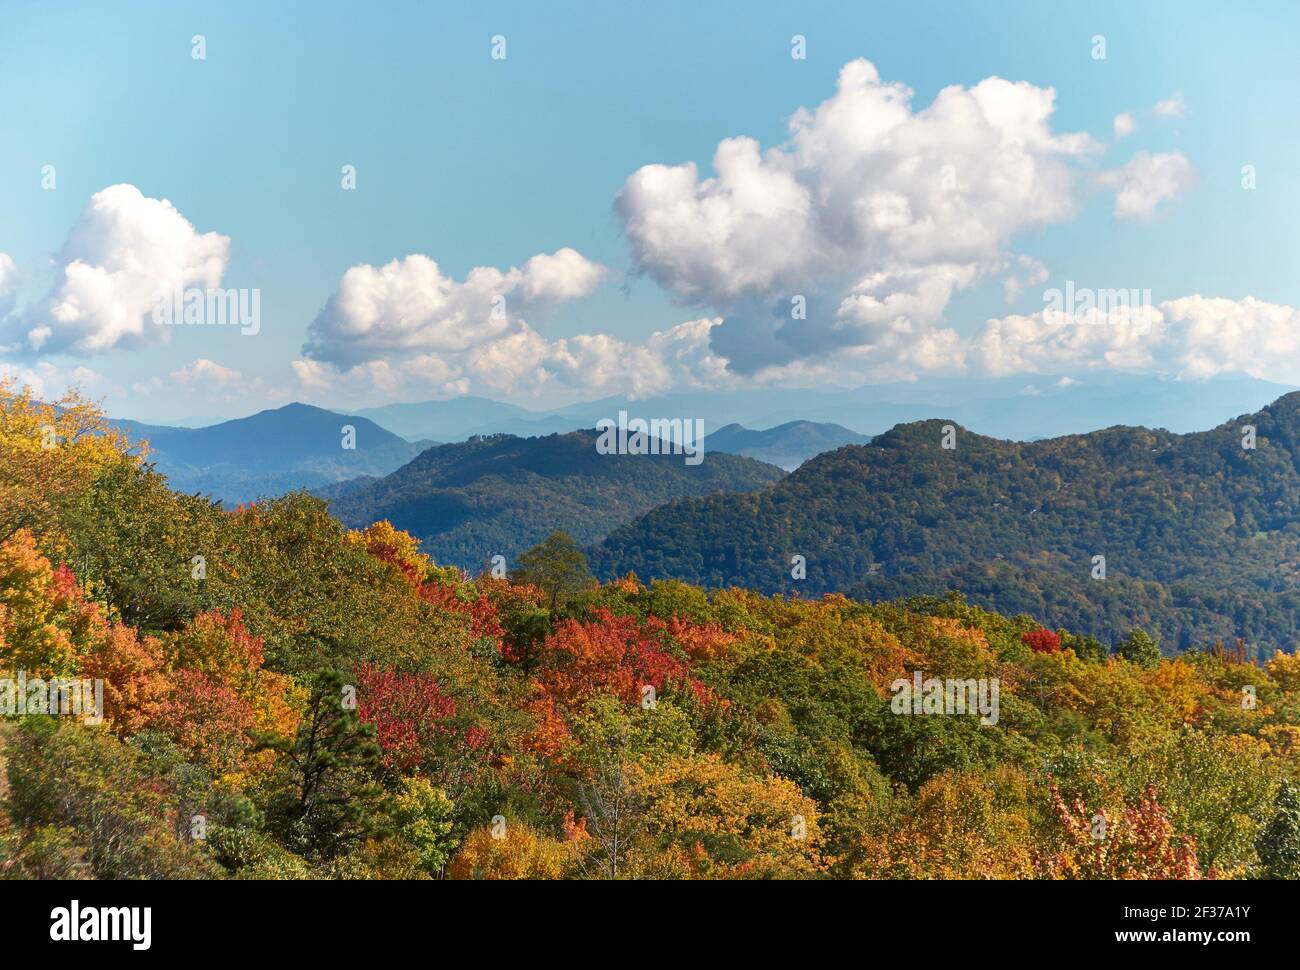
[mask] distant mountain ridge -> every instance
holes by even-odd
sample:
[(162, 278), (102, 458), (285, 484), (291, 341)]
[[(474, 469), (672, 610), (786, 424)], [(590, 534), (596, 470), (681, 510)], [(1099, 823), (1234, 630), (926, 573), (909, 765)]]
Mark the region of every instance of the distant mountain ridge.
[[(175, 489), (208, 494), (227, 503), (245, 502), (301, 488), (313, 488), (362, 475), (383, 475), (408, 462), (432, 442), (409, 442), (363, 417), (342, 415), (309, 405), (295, 403), (242, 418), (199, 428), (184, 428), (149, 425), (127, 420), (112, 421), (134, 444), (146, 440), (150, 443), (150, 458)], [(345, 448), (345, 426), (353, 428), (352, 448)]]
[[(1300, 393), (1291, 393), (1258, 412), (1191, 435), (1123, 426), (1023, 444), (966, 432), (954, 421), (932, 420), (897, 426), (865, 446), (850, 446), (818, 456), (766, 490), (742, 495), (716, 495), (679, 501), (654, 510), (616, 531), (591, 551), (593, 565), (604, 577), (634, 571), (643, 579), (671, 577), (709, 586), (741, 585), (761, 590), (814, 596), (833, 591), (874, 599), (955, 590), (1005, 613), (1027, 612), (1050, 626), (1064, 626), (1111, 642), (1138, 624), (1163, 637), (1166, 650), (1243, 636), (1258, 653), (1293, 647), (1300, 632)], [(806, 580), (792, 578), (791, 556), (806, 560)], [(955, 449), (943, 449), (944, 428), (956, 425)], [(1255, 449), (1242, 448), (1246, 425), (1256, 428)]]
[(597, 452), (595, 429), (533, 438), (500, 435), (433, 447), (385, 478), (369, 478), (322, 488), (317, 493), (331, 500), (331, 511), (350, 527), (363, 527), (383, 518), (416, 536), (435, 561), (478, 571), (496, 554), (512, 558), (556, 530), (567, 531), (583, 544), (597, 542), (613, 529), (652, 508), (675, 499), (717, 492), (742, 492), (770, 485), (784, 475), (779, 468), (740, 456), (707, 452), (703, 463), (688, 466), (681, 455), (608, 455)]
[(359, 410), (353, 413), (409, 440), (430, 439), (441, 441), (463, 440), (471, 436), (499, 432), (504, 424), (535, 418), (535, 413), (521, 407), (475, 396), (465, 396), (445, 400), (408, 403), (397, 403)]
[(469, 436), (500, 433), (535, 436), (593, 427), (602, 418), (615, 418), (620, 409), (639, 417), (690, 417), (704, 420), (707, 432), (714, 433), (731, 424), (770, 430), (791, 422), (833, 423), (865, 437), (879, 434), (898, 424), (933, 418), (956, 419), (966, 428), (1000, 439), (1029, 440), (1097, 430), (1122, 423), (1137, 423), (1183, 433), (1210, 429), (1226, 414), (1253, 412), (1296, 388), (1235, 374), (1199, 382), (1124, 375), (1090, 373), (1073, 377), (1066, 375), (967, 380), (958, 385), (932, 378), (906, 383), (870, 385), (851, 390), (777, 388), (720, 392), (693, 390), (634, 400), (621, 395), (536, 411), (475, 396), (366, 409), (355, 412), (408, 439), (463, 440)]
[(848, 444), (865, 444), (871, 440), (868, 436), (858, 434), (837, 424), (793, 421), (767, 430), (753, 430), (733, 423), (706, 435), (706, 446), (709, 451), (737, 454), (774, 464), (788, 471), (793, 470), (812, 457)]

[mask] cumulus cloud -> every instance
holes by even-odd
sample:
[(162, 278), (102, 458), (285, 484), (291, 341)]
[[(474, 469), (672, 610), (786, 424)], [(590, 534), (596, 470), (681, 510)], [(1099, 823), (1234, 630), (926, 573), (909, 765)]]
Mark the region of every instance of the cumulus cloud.
[(330, 380), (326, 367), (315, 361), (299, 359), (291, 362), (291, 367), (301, 385), (307, 388), (329, 388)]
[(293, 361), (294, 373), (305, 391), (335, 391), (349, 397), (362, 398), (377, 392), (386, 396), (449, 396), (476, 393), (525, 396), (557, 391), (574, 391), (582, 395), (622, 393), (632, 397), (646, 397), (685, 387), (720, 389), (732, 381), (725, 362), (710, 349), (709, 332), (720, 320), (693, 320), (653, 334), (644, 342), (629, 342), (604, 334), (581, 334), (551, 341), (523, 322), (514, 323), (506, 331), (465, 348), (371, 360), (343, 369), (309, 359)]
[(1184, 117), (1186, 110), (1184, 99), (1181, 92), (1175, 92), (1170, 98), (1157, 102), (1153, 108), (1153, 112), (1156, 116), (1165, 117)]
[(259, 377), (250, 377), (239, 371), (205, 358), (198, 358), (164, 375), (133, 383), (131, 390), (135, 395), (149, 395), (159, 393), (181, 392), (188, 399), (236, 401), (246, 404), (249, 400), (272, 402), (283, 400), (289, 393), (287, 388), (271, 384)]
[(1138, 152), (1121, 168), (1100, 173), (1096, 178), (1097, 185), (1115, 190), (1113, 214), (1116, 219), (1143, 221), (1153, 219), (1161, 203), (1172, 200), (1192, 187), (1196, 180), (1196, 171), (1192, 164), (1181, 152), (1159, 153)]
[[(765, 151), (750, 137), (727, 138), (713, 154), (713, 175), (702, 177), (693, 163), (645, 165), (628, 179), (615, 202), (638, 269), (654, 278), (683, 303), (709, 306), (726, 317), (713, 332), (714, 347), (738, 373), (750, 375), (852, 352), (864, 356), (875, 376), (918, 364), (918, 347), (951, 339), (934, 327), (953, 292), (985, 278), (1006, 262), (1006, 247), (1017, 231), (1070, 218), (1076, 212), (1074, 161), (1097, 149), (1087, 134), (1053, 132), (1054, 90), (992, 77), (970, 87), (948, 86), (924, 109), (914, 110), (907, 86), (882, 80), (871, 62), (856, 59), (842, 69), (835, 94), (812, 110), (801, 109), (790, 119), (788, 143)], [(790, 299), (803, 296), (808, 312), (802, 320), (790, 314)]]
[(526, 305), (541, 301), (561, 302), (577, 299), (587, 295), (604, 279), (606, 272), (603, 267), (588, 260), (572, 248), (564, 248), (552, 254), (538, 254), (529, 259), (520, 275), (522, 292)]
[(345, 272), (336, 292), (309, 326), (304, 352), (306, 358), (347, 368), (396, 356), (431, 354), (461, 355), (476, 347), (518, 333), (525, 324), (521, 315), (538, 306), (572, 300), (590, 293), (604, 277), (605, 270), (570, 248), (532, 257), (522, 268), (475, 267), (462, 282), (444, 274), (438, 264), (427, 256), (417, 254), (376, 267), (366, 264), (352, 267)]
[(1175, 359), (1180, 377), (1203, 378), (1231, 372), (1240, 372), (1283, 383), (1300, 383), (1300, 313), (1295, 308), (1270, 303), (1249, 297), (1239, 300), (1193, 295), (1161, 304), (1170, 331), (1178, 336)]
[(1124, 307), (1105, 311), (1092, 307), (1082, 312), (1049, 310), (989, 320), (983, 331), (971, 340), (969, 346), (970, 360), (975, 369), (991, 376), (1018, 374), (1052, 373), (1105, 366), (1118, 369), (1137, 370), (1149, 369), (1153, 361), (1153, 329), (1161, 325), (1161, 313), (1153, 307)]
[(1019, 255), (1010, 264), (1008, 274), (1003, 282), (1004, 297), (1007, 303), (1014, 303), (1026, 289), (1045, 282), (1049, 275), (1047, 267), (1041, 261), (1026, 255)]
[(24, 349), (46, 353), (65, 352), (82, 355), (139, 346), (153, 339), (167, 340), (167, 328), (156, 326), (149, 317), (160, 295), (189, 287), (215, 288), (220, 282), (229, 258), (229, 238), (214, 232), (201, 233), (168, 201), (146, 197), (133, 185), (119, 183), (95, 194), (81, 213), (56, 258), (56, 279), (48, 295), (38, 304), (17, 315), (16, 335)]
[(42, 361), (29, 366), (22, 366), (10, 363), (0, 363), (0, 380), (13, 382), (16, 386), (30, 388), (34, 396), (43, 400), (55, 400), (68, 391), (74, 390), (85, 395), (108, 389), (110, 385), (103, 375), (85, 366), (61, 367), (47, 361)]
[(1113, 126), (1114, 135), (1118, 138), (1126, 137), (1134, 132), (1136, 128), (1136, 121), (1133, 115), (1127, 111), (1114, 117)]
[(1036, 313), (990, 320), (965, 348), (972, 368), (995, 377), (1011, 374), (1047, 374), (1101, 369), (1157, 373), (1189, 380), (1204, 379), (1227, 373), (1241, 373), (1281, 383), (1300, 383), (1300, 313), (1294, 308), (1248, 297), (1240, 300), (1193, 295), (1148, 306), (1122, 306), (1103, 310), (1093, 306), (1081, 311), (1045, 309)]
[(208, 359), (197, 359), (170, 374), (175, 383), (201, 391), (229, 390), (243, 385), (244, 377), (240, 372), (223, 366)]
[(352, 266), (342, 277), (338, 290), (310, 326), (303, 357), (292, 364), (302, 389), (359, 396), (367, 392), (440, 396), (471, 393), (538, 395), (550, 392), (625, 393), (638, 398), (682, 387), (721, 387), (731, 380), (726, 363), (711, 347), (710, 332), (721, 323), (715, 318), (688, 321), (633, 342), (597, 332), (552, 339), (537, 331), (523, 316), (535, 308), (584, 297), (604, 279), (607, 271), (570, 248), (532, 257), (519, 269), (474, 268), (462, 282), (449, 277), (427, 256), (415, 255), (380, 266)]

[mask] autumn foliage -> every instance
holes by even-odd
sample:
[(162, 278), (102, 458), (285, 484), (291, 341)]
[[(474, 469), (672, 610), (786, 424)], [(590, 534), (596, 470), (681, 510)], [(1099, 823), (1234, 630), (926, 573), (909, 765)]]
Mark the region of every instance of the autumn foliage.
[(1059, 635), (1050, 630), (1043, 628), (1039, 628), (1022, 634), (1022, 642), (1035, 652), (1040, 653), (1053, 653), (1061, 649), (1061, 641)]
[[(1145, 631), (1118, 631), (1108, 644), (981, 609), (956, 594), (868, 604), (842, 596), (795, 600), (631, 576), (596, 584), (571, 540), (555, 535), (509, 580), (437, 564), (387, 521), (349, 533), (315, 499), (297, 494), (232, 511), (173, 491), (104, 430), (92, 407), (61, 415), (10, 391), (0, 412), (0, 463), (7, 481), (0, 517), (0, 671), (36, 678), (83, 678), (102, 685), (103, 720), (21, 712), (0, 728), (9, 784), (0, 824), (0, 869), (29, 876), (300, 878), (870, 878), (1237, 879), (1286, 870), (1296, 828), (1291, 783), (1300, 777), (1300, 662), (1286, 653), (1259, 667), (1237, 652), (1193, 648), (1169, 659)], [(891, 694), (914, 678), (999, 685), (999, 715), (898, 713)], [(44, 494), (26, 466), (48, 421), (77, 437), (38, 456), (55, 485)], [(188, 822), (202, 815), (207, 835), (196, 839)]]

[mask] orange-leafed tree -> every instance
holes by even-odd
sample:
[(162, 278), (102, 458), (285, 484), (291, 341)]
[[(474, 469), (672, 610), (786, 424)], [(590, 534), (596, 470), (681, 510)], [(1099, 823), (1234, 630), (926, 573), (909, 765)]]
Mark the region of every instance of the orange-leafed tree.
[(643, 626), (636, 618), (616, 615), (603, 608), (595, 611), (591, 620), (564, 620), (546, 640), (542, 649), (543, 659), (536, 678), (543, 690), (563, 706), (579, 706), (586, 697), (598, 692), (611, 694), (627, 704), (640, 703), (644, 687), (649, 686), (661, 694), (669, 682), (685, 677), (686, 667), (682, 661), (668, 653), (652, 624), (663, 625), (656, 618)]

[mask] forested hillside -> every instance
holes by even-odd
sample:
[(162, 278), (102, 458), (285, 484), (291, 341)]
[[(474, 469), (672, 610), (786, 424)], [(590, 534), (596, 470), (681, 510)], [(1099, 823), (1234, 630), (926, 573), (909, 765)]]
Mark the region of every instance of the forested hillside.
[[(595, 585), (574, 542), (559, 534), (519, 558), (510, 579), (475, 578), (432, 561), (387, 522), (349, 531), (304, 493), (234, 510), (169, 490), (86, 405), (66, 400), (58, 410), (6, 388), (0, 395), (0, 669), (28, 680), (26, 707), (0, 721), (7, 786), (0, 812), (0, 874), (8, 877), (178, 878), (1162, 878), (1299, 876), (1300, 663), (1283, 653), (1259, 667), (1219, 649), (1163, 661), (1143, 632), (1130, 631), (1113, 657), (1089, 638), (982, 610), (955, 596), (870, 605), (838, 596), (796, 600), (629, 577)], [(103, 723), (43, 710), (35, 678), (85, 678), (102, 684)], [(898, 702), (899, 686), (922, 680), (979, 686), (979, 711)]]
[(512, 558), (558, 528), (588, 545), (640, 514), (675, 499), (717, 492), (744, 492), (770, 485), (783, 475), (780, 469), (748, 458), (707, 452), (702, 464), (688, 465), (682, 455), (607, 455), (596, 452), (596, 431), (579, 431), (531, 438), (499, 435), (431, 448), (383, 479), (364, 479), (318, 491), (330, 500), (331, 510), (347, 525), (358, 528), (385, 519), (419, 539), (424, 550), (440, 562), (478, 570), (496, 554)]
[[(1145, 626), (1171, 651), (1244, 636), (1254, 657), (1295, 644), (1300, 606), (1300, 394), (1288, 394), (1260, 412), (1227, 422), (1212, 431), (1184, 435), (1125, 427), (1028, 443), (1000, 441), (967, 432), (954, 424), (951, 450), (943, 448), (944, 420), (898, 426), (869, 444), (820, 455), (768, 490), (748, 495), (704, 497), (659, 508), (612, 534), (592, 555), (598, 572), (609, 577), (633, 570), (643, 577), (672, 577), (713, 587), (735, 585), (814, 596), (833, 590), (872, 599), (956, 589), (993, 610), (1030, 613), (1049, 626), (1063, 626), (1113, 642), (1132, 626)], [(806, 580), (792, 579), (793, 555), (806, 557)], [(1105, 578), (1099, 576), (1097, 556), (1105, 556)]]

